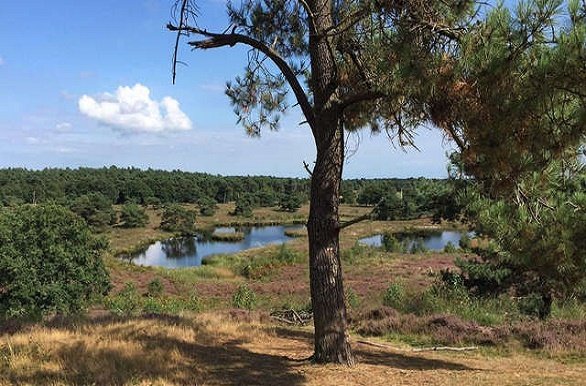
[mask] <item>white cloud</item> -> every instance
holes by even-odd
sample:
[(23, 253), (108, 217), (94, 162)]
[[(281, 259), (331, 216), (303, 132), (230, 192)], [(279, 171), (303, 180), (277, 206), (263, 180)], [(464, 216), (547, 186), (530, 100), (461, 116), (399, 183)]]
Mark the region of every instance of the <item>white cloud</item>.
[(0, 56), (0, 66), (4, 65), (5, 63), (5, 62), (2, 56)]
[(117, 89), (115, 95), (106, 92), (96, 99), (85, 94), (78, 100), (78, 106), (81, 113), (105, 125), (128, 132), (137, 132), (159, 133), (167, 131), (183, 131), (192, 129), (192, 123), (190, 119), (180, 108), (178, 101), (168, 96), (163, 98), (160, 102), (152, 100), (150, 96), (150, 90), (142, 84), (137, 84), (133, 87), (122, 86)]
[(60, 122), (55, 125), (55, 130), (58, 132), (66, 132), (68, 131), (72, 128), (72, 124), (68, 122)]

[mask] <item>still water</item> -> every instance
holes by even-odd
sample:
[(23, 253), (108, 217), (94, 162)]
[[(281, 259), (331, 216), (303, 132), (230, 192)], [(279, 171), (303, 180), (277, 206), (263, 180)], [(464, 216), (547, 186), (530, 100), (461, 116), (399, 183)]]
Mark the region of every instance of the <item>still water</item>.
[[(157, 242), (151, 245), (147, 249), (131, 258), (132, 262), (138, 265), (149, 266), (157, 266), (169, 268), (177, 268), (199, 266), (206, 257), (217, 254), (229, 254), (266, 245), (282, 243), (292, 239), (283, 233), (287, 230), (301, 229), (304, 225), (244, 227), (237, 230), (244, 233), (244, 240), (230, 242), (205, 240), (194, 237), (179, 237)], [(222, 233), (233, 233), (237, 229), (231, 228), (216, 228), (215, 232)]]
[[(423, 236), (405, 236), (397, 235), (397, 239), (406, 243), (407, 251), (412, 247), (414, 243), (420, 240), (426, 248), (426, 249), (434, 251), (441, 251), (448, 243), (452, 243), (457, 248), (461, 238), (465, 232), (450, 230), (434, 232)], [(359, 243), (370, 246), (377, 247), (381, 247), (383, 236), (379, 234), (365, 238), (360, 239)], [(474, 232), (469, 232), (467, 236), (473, 236)]]

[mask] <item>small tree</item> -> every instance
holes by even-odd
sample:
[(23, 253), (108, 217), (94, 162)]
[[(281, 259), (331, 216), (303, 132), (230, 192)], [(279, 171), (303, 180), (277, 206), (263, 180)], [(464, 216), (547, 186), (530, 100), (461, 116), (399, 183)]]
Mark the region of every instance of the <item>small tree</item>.
[(215, 200), (211, 198), (207, 197), (203, 197), (199, 199), (198, 203), (200, 211), (201, 216), (213, 216), (215, 213), (217, 209), (217, 204)]
[(65, 208), (53, 205), (32, 206), (27, 205), (0, 211), (0, 316), (6, 317), (25, 316), (38, 317), (46, 313), (55, 312), (66, 314), (80, 311), (94, 296), (106, 294), (109, 289), (109, 277), (100, 255), (108, 244), (102, 239), (95, 238), (85, 222)]
[(133, 203), (129, 203), (122, 206), (121, 212), (120, 216), (121, 226), (125, 228), (131, 228), (144, 227), (149, 222), (149, 218), (143, 207)]
[(241, 194), (236, 201), (235, 205), (235, 209), (233, 213), (236, 216), (251, 217), (253, 213), (252, 211), (254, 206), (254, 198), (249, 194)]
[(296, 193), (292, 193), (288, 194), (284, 194), (281, 198), (279, 204), (281, 210), (289, 212), (296, 212), (301, 207), (302, 203), (302, 198), (300, 194)]
[(178, 232), (187, 235), (193, 234), (195, 230), (196, 212), (186, 208), (178, 204), (173, 204), (165, 207), (162, 215), (160, 227), (165, 231), (174, 232)]
[(89, 225), (98, 228), (102, 228), (108, 225), (116, 224), (116, 213), (112, 207), (112, 202), (105, 196), (99, 193), (91, 193), (89, 194), (80, 196), (74, 200), (70, 207), (73, 212), (84, 218)]

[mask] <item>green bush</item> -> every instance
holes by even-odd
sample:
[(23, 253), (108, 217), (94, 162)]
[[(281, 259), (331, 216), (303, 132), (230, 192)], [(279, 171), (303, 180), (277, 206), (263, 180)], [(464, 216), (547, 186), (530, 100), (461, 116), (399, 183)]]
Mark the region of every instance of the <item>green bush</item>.
[(444, 247), (444, 253), (448, 253), (450, 254), (455, 253), (459, 250), (458, 249), (452, 242), (448, 242)]
[(428, 250), (424, 243), (422, 239), (416, 238), (413, 243), (409, 249), (409, 253), (412, 254), (426, 253)]
[(160, 279), (156, 278), (149, 282), (147, 288), (148, 293), (147, 291), (148, 296), (153, 297), (159, 297), (163, 294), (164, 290), (164, 286)]
[(113, 313), (120, 316), (131, 316), (139, 314), (142, 311), (143, 305), (142, 299), (138, 292), (134, 283), (127, 282), (122, 290), (117, 294), (106, 299), (105, 304), (108, 309)]
[(255, 292), (249, 288), (246, 284), (243, 284), (238, 287), (238, 289), (232, 298), (232, 303), (234, 307), (239, 308), (251, 310), (255, 307), (257, 302), (257, 298)]
[(282, 243), (276, 256), (276, 259), (280, 262), (289, 264), (293, 263), (297, 260), (298, 256), (296, 252), (289, 249), (285, 243)]
[(89, 194), (80, 196), (74, 200), (70, 207), (72, 211), (82, 217), (89, 225), (99, 229), (109, 225), (116, 224), (117, 218), (115, 211), (113, 210), (112, 203), (107, 197), (99, 193), (91, 193)]
[(215, 213), (218, 207), (217, 206), (216, 201), (208, 197), (204, 197), (198, 201), (199, 208), (201, 216), (213, 216)]
[(404, 253), (405, 251), (405, 245), (394, 236), (393, 234), (389, 233), (385, 233), (382, 237), (382, 246), (385, 251), (388, 252)]
[(359, 306), (360, 300), (358, 296), (352, 288), (348, 288), (346, 291), (346, 295), (345, 297), (348, 308), (356, 308)]
[(160, 228), (166, 231), (180, 233), (186, 235), (192, 235), (195, 231), (196, 212), (185, 208), (178, 204), (171, 204), (173, 205), (166, 206), (162, 214)]
[(0, 317), (32, 316), (38, 317), (51, 312), (65, 314), (78, 312), (97, 297), (106, 294), (110, 287), (109, 277), (100, 255), (107, 248), (107, 242), (103, 239), (94, 237), (91, 230), (82, 219), (67, 209), (56, 205), (26, 205), (0, 211)]
[(398, 310), (403, 310), (405, 302), (407, 298), (405, 289), (403, 285), (399, 283), (391, 283), (387, 289), (384, 295), (383, 300), (383, 305), (394, 308)]
[(121, 212), (120, 218), (121, 222), (121, 226), (125, 228), (133, 228), (144, 227), (149, 222), (149, 218), (144, 209), (140, 206), (136, 204), (131, 203), (123, 205)]

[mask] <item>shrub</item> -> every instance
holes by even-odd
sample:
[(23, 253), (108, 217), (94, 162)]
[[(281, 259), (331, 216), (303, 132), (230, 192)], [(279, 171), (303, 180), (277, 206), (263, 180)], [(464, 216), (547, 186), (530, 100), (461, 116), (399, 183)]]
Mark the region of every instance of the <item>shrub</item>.
[(131, 282), (127, 282), (122, 290), (117, 294), (106, 299), (105, 306), (113, 313), (120, 316), (130, 316), (139, 314), (142, 310), (142, 301), (141, 297), (138, 293), (135, 285)]
[(346, 291), (346, 297), (345, 295), (346, 301), (346, 305), (347, 303), (348, 308), (356, 308), (359, 306), (360, 300), (358, 296), (352, 288), (348, 288)]
[(444, 247), (444, 253), (450, 253), (448, 254), (456, 253), (458, 250), (456, 246), (451, 242), (448, 242)]
[(246, 284), (241, 284), (238, 288), (236, 292), (232, 298), (232, 303), (234, 307), (239, 308), (251, 310), (256, 306), (257, 300), (255, 292), (249, 288)]
[(294, 263), (297, 259), (297, 253), (288, 248), (286, 244), (282, 243), (276, 256), (277, 260), (280, 262), (289, 264)]
[(126, 204), (122, 207), (120, 219), (122, 223), (121, 226), (125, 228), (133, 228), (144, 227), (149, 222), (149, 218), (144, 209), (140, 206), (136, 204), (130, 203), (132, 204)]
[(198, 201), (198, 203), (200, 210), (200, 214), (203, 216), (213, 216), (215, 213), (217, 209), (216, 201), (210, 198), (206, 197), (204, 197)]
[(65, 314), (78, 312), (96, 297), (106, 294), (110, 287), (109, 277), (100, 255), (108, 245), (104, 239), (94, 237), (91, 230), (83, 220), (67, 209), (56, 205), (27, 205), (0, 211), (0, 316), (26, 316), (39, 317), (50, 312)]
[(382, 246), (385, 251), (390, 252), (394, 252), (401, 253), (405, 252), (405, 247), (402, 242), (397, 239), (393, 234), (389, 233), (385, 233), (382, 237)]
[(424, 243), (422, 239), (418, 238), (413, 241), (413, 242), (410, 248), (409, 249), (409, 253), (414, 254), (422, 253), (426, 253), (428, 250)]
[(194, 234), (196, 215), (195, 211), (187, 209), (178, 204), (171, 204), (173, 205), (166, 206), (162, 214), (160, 228), (169, 232), (177, 232), (186, 235)]
[(251, 217), (253, 213), (252, 211), (254, 204), (252, 197), (248, 194), (243, 194), (236, 200), (235, 209), (232, 215), (246, 217)]
[(108, 225), (112, 225), (116, 223), (117, 217), (115, 212), (112, 207), (112, 202), (102, 194), (98, 193), (92, 193), (80, 196), (74, 200), (70, 207), (72, 211), (80, 216), (91, 226), (98, 228), (102, 228)]
[(403, 285), (399, 283), (391, 283), (387, 289), (384, 295), (383, 300), (384, 305), (398, 310), (402, 310), (404, 308), (404, 304), (406, 300), (406, 291)]
[(147, 290), (147, 294), (151, 297), (158, 297), (162, 295), (164, 291), (164, 286), (160, 279), (156, 278), (154, 279), (148, 283)]

